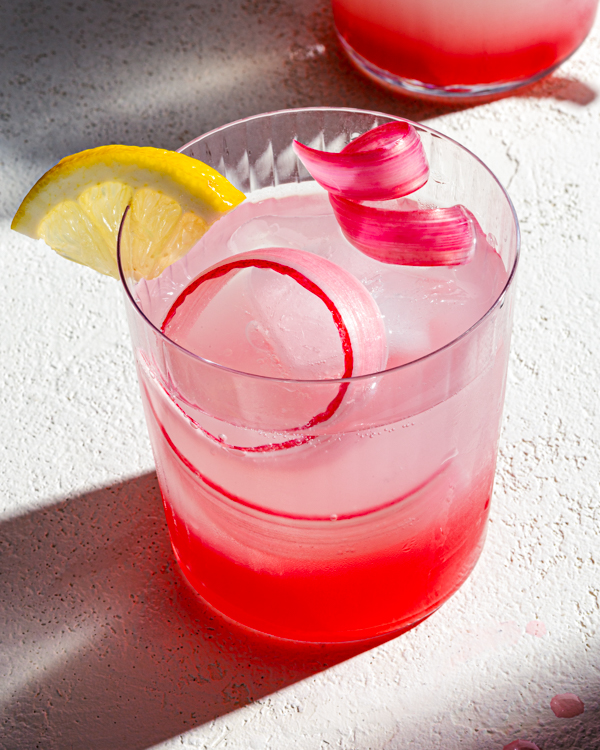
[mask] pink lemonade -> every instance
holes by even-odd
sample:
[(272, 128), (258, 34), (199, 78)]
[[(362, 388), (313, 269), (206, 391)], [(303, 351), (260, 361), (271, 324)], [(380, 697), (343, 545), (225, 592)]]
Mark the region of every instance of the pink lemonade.
[[(506, 288), (508, 273), (498, 251), (480, 233), (473, 261), (463, 266), (432, 268), (392, 266), (364, 256), (343, 238), (325, 193), (313, 184), (259, 192), (215, 224), (189, 254), (154, 281), (142, 282), (137, 291), (143, 309), (179, 346), (222, 367), (202, 363), (201, 377), (194, 371), (200, 361), (171, 345), (158, 354), (138, 353), (138, 371), (173, 548), (185, 577), (203, 599), (234, 620), (264, 632), (295, 640), (333, 642), (366, 639), (411, 627), (437, 609), (467, 578), (481, 552), (493, 483), (508, 341), (504, 311), (496, 310), (482, 326), (476, 355), (472, 346), (453, 345), (444, 355), (461, 376), (453, 387), (436, 379), (443, 366), (426, 355), (448, 345), (482, 318)], [(234, 268), (218, 279), (194, 287), (192, 283), (204, 269), (242, 252), (288, 247), (292, 266), (295, 252), (312, 253), (351, 273), (374, 300), (385, 329), (386, 370), (345, 385), (335, 380), (344, 374), (344, 353), (335, 321), (319, 294), (265, 266)], [(473, 357), (484, 357), (484, 367), (472, 369)], [(504, 342), (490, 349), (490, 342), (504, 335)], [(432, 390), (424, 396), (424, 383), (432, 382)]]
[(478, 0), (397, 0), (333, 0), (333, 13), (338, 32), (349, 54), (364, 71), (391, 84), (405, 82), (409, 88), (449, 91), (479, 87), (485, 90), (508, 88), (531, 81), (551, 71), (577, 49), (591, 30), (598, 0), (509, 0), (482, 2)]
[[(507, 194), (485, 165), (459, 144), (426, 127), (376, 112), (322, 107), (267, 113), (225, 125), (190, 142), (181, 151), (217, 170), (248, 197), (214, 224), (188, 252), (153, 279), (140, 278), (138, 258), (125, 242), (118, 255), (141, 391), (173, 548), (185, 578), (203, 600), (238, 623), (275, 636), (306, 642), (368, 641), (411, 628), (436, 610), (468, 578), (482, 549), (493, 484), (508, 361), (519, 237), (517, 220)], [(304, 158), (311, 160), (325, 184), (307, 168)], [(344, 196), (368, 190), (368, 197), (347, 200)]]

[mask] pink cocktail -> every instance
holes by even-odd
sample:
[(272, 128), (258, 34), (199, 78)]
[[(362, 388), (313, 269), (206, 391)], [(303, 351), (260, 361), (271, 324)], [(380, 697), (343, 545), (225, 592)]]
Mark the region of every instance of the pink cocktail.
[[(336, 152), (355, 136), (393, 118), (375, 113), (322, 108), (261, 115), (214, 131), (187, 145), (183, 151), (213, 165), (249, 196), (243, 204), (216, 223), (189, 254), (151, 281), (136, 279), (125, 256), (120, 259), (145, 410), (174, 551), (185, 577), (203, 599), (230, 618), (262, 632), (301, 641), (335, 642), (368, 639), (407, 629), (431, 614), (465, 581), (481, 553), (493, 484), (510, 336), (514, 270), (518, 253), (518, 229), (509, 199), (491, 173), (469, 152), (434, 132), (417, 125), (432, 170), (428, 184), (410, 197), (418, 206), (465, 204), (481, 226), (473, 259), (463, 266), (435, 268), (391, 266), (364, 255), (343, 238), (325, 192), (313, 182), (292, 151), (293, 138)], [(335, 309), (336, 277), (327, 287), (324, 274), (335, 269), (361, 312), (365, 341), (345, 339)]]
[(463, 97), (497, 94), (534, 81), (548, 74), (574, 52), (591, 30), (598, 0), (488, 0), (372, 0), (332, 0), (335, 23), (342, 43), (351, 58), (360, 69), (375, 80), (402, 91), (420, 96)]

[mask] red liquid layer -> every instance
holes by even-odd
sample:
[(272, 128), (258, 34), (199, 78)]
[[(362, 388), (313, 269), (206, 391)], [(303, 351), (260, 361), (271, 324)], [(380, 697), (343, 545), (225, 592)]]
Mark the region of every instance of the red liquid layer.
[[(161, 485), (172, 545), (181, 568), (192, 587), (211, 605), (234, 620), (257, 630), (285, 638), (304, 641), (339, 642), (366, 639), (409, 628), (431, 614), (459, 588), (473, 569), (483, 546), (493, 475), (488, 474), (462, 497), (450, 496), (441, 511), (415, 530), (403, 510), (404, 499), (394, 507), (353, 519), (329, 522), (332, 536), (345, 533), (343, 526), (365, 524), (365, 533), (352, 543), (324, 544), (323, 522), (314, 523), (314, 537), (303, 523), (298, 531), (300, 554), (295, 556), (295, 540), (290, 538), (290, 521), (272, 516), (260, 521), (251, 515), (245, 519), (249, 526), (260, 525), (265, 538), (271, 536), (273, 541), (253, 550), (253, 566), (239, 561), (217, 549), (177, 513), (167, 494), (168, 487), (179, 483), (161, 481)], [(180, 472), (182, 483), (197, 482), (163, 438), (157, 456), (160, 477), (160, 464), (166, 459), (171, 477)], [(207, 518), (215, 519), (215, 500), (206, 496), (204, 488), (199, 487), (194, 502), (212, 506)], [(226, 528), (232, 521), (229, 515), (216, 535), (236, 537), (236, 528)], [(305, 551), (312, 546), (316, 550), (313, 558)], [(374, 545), (370, 530), (381, 543)], [(243, 515), (246, 511), (241, 507), (235, 513)], [(400, 523), (395, 514), (405, 515)]]
[[(183, 572), (194, 589), (209, 603), (224, 614), (255, 629), (289, 639), (337, 642), (370, 637), (408, 628), (433, 612), (460, 587), (475, 564), (483, 543), (487, 497), (470, 498), (470, 512), (454, 523), (442, 548), (427, 540), (421, 548), (406, 550), (401, 543), (368, 558), (343, 561), (337, 557), (327, 561), (297, 561), (296, 571), (282, 576), (241, 565), (205, 544), (200, 537), (188, 531), (181, 518), (175, 518), (170, 502), (165, 497), (165, 506), (173, 547)], [(288, 558), (285, 566), (288, 570), (295, 562)]]
[(589, 32), (594, 19), (594, 8), (590, 7), (586, 12), (575, 15), (556, 32), (553, 38), (510, 49), (510, 44), (504, 46), (504, 51), (491, 51), (471, 53), (461, 53), (452, 49), (452, 39), (446, 49), (431, 44), (428, 40), (388, 29), (364, 17), (357, 16), (346, 8), (343, 0), (333, 0), (334, 19), (338, 30), (345, 41), (361, 56), (381, 69), (399, 77), (439, 87), (497, 84), (514, 81), (526, 81), (544, 72), (549, 71), (566, 59), (583, 41)]

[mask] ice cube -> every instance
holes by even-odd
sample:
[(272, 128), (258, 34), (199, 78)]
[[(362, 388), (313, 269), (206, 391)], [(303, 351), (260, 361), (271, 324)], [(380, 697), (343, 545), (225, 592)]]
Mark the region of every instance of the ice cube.
[(379, 264), (380, 272), (366, 283), (379, 306), (385, 321), (389, 348), (388, 369), (417, 359), (448, 344), (474, 325), (488, 310), (500, 294), (507, 280), (507, 273), (499, 255), (481, 235), (473, 259), (465, 265), (452, 267), (421, 267), (387, 266)]
[(211, 361), (237, 370), (269, 377), (301, 379), (320, 379), (340, 377), (344, 370), (344, 355), (339, 333), (329, 310), (321, 299), (298, 284), (294, 279), (267, 268), (245, 268), (233, 271), (227, 277), (205, 282), (189, 295), (178, 309), (176, 327), (170, 327), (169, 335), (183, 347)]

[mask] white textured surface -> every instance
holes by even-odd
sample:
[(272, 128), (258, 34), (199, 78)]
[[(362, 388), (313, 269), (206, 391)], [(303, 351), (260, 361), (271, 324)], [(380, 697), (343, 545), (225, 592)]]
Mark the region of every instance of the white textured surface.
[[(321, 750), (498, 750), (516, 738), (536, 742), (542, 750), (600, 749), (599, 457), (600, 229), (600, 25), (578, 53), (554, 77), (513, 98), (458, 111), (395, 99), (362, 80), (337, 53), (326, 0), (100, 1), (2, 3), (0, 10), (0, 240), (2, 247), (0, 523), (0, 747), (7, 750), (142, 750), (146, 749)], [(196, 608), (174, 571), (135, 379), (118, 284), (65, 261), (7, 229), (18, 202), (35, 179), (64, 154), (112, 141), (174, 148), (213, 126), (260, 111), (311, 104), (361, 106), (423, 119), (472, 148), (507, 184), (521, 219), (524, 243), (501, 455), (487, 546), (472, 578), (454, 598), (420, 628), (375, 649), (354, 655), (288, 648), (267, 639), (252, 641)], [(565, 691), (579, 695), (586, 712), (570, 720), (553, 716), (550, 698)], [(540, 637), (525, 631), (532, 620), (545, 622), (547, 633)]]

